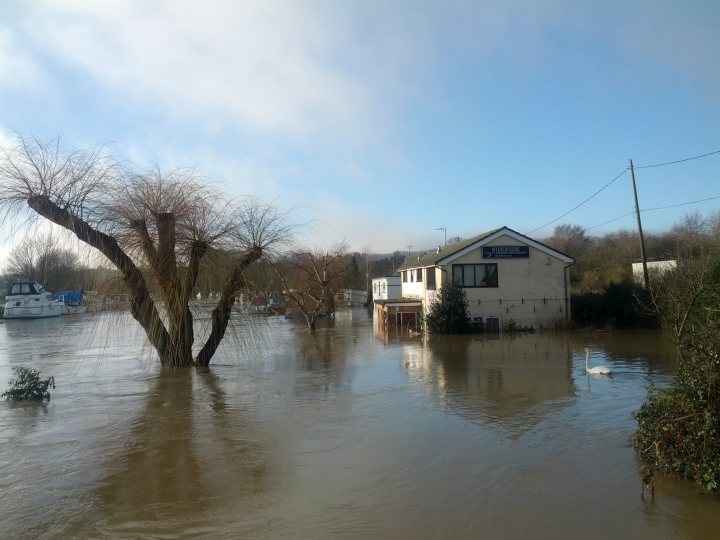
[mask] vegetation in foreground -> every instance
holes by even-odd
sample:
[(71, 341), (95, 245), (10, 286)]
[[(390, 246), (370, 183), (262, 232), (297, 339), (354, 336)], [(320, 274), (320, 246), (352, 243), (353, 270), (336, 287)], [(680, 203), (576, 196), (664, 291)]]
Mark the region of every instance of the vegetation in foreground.
[(720, 327), (716, 324), (691, 341), (683, 345), (683, 360), (679, 362), (676, 380), (672, 387), (653, 391), (634, 416), (638, 423), (634, 445), (641, 458), (667, 474), (673, 474), (693, 480), (707, 493), (720, 493), (720, 341), (717, 337)]
[(720, 257), (717, 245), (692, 247), (696, 258), (689, 259), (673, 273), (651, 287), (651, 305), (658, 311), (666, 331), (674, 338), (678, 346), (677, 374), (672, 387), (652, 391), (646, 401), (634, 415), (638, 424), (634, 439), (634, 446), (642, 459), (664, 473), (694, 480), (702, 490), (708, 493), (720, 493)]
[(49, 377), (41, 380), (39, 371), (31, 368), (23, 367), (14, 367), (13, 371), (15, 375), (9, 382), (9, 389), (2, 393), (2, 397), (6, 400), (18, 401), (23, 400), (30, 400), (37, 401), (50, 400), (49, 386), (55, 390), (54, 377)]

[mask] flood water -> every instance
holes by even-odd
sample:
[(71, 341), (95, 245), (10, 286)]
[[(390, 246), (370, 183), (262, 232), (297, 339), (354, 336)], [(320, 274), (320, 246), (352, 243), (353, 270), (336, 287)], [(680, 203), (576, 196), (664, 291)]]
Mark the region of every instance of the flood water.
[[(630, 414), (641, 405), (650, 386), (671, 382), (673, 352), (657, 334), (551, 335), (433, 337), (429, 340), (393, 334), (381, 340), (363, 311), (344, 312), (312, 336), (300, 323), (273, 317), (238, 323), (208, 372), (163, 372), (144, 348), (142, 334), (128, 314), (90, 314), (73, 318), (0, 322), (0, 389), (6, 390), (13, 366), (30, 366), (55, 377), (57, 387), (46, 405), (0, 402), (0, 536), (8, 538), (393, 538), (717, 538), (720, 530), (719, 501), (701, 496), (690, 482), (656, 477), (656, 501), (641, 501), (641, 468), (630, 442), (635, 423)], [(612, 378), (585, 375), (583, 347), (592, 348), (592, 363), (613, 367)]]

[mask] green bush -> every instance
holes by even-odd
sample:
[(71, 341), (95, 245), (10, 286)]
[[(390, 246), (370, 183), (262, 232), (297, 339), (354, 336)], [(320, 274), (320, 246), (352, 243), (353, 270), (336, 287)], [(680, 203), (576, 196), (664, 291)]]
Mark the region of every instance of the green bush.
[(720, 337), (720, 325), (716, 321), (697, 333), (682, 346), (683, 354), (679, 362), (675, 383), (671, 388), (652, 391), (644, 404), (634, 415), (638, 424), (634, 439), (634, 446), (641, 458), (667, 474), (674, 474), (693, 480), (707, 493), (720, 493)]
[(468, 321), (468, 303), (465, 291), (462, 286), (453, 280), (448, 280), (439, 291), (437, 301), (433, 303), (427, 316), (427, 325), (429, 333), (444, 334), (452, 334), (467, 333), (470, 329), (470, 325)]
[(51, 386), (55, 390), (54, 377), (49, 377), (43, 380), (40, 379), (40, 371), (31, 368), (21, 367), (15, 367), (13, 370), (15, 377), (9, 380), (9, 391), (3, 392), (2, 397), (7, 400), (30, 400), (41, 401), (46, 399), (50, 401), (50, 394), (47, 389)]

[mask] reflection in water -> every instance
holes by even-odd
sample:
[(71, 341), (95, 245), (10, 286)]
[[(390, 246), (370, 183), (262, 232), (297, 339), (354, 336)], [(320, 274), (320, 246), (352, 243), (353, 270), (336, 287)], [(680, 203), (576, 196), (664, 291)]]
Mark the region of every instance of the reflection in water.
[(489, 340), (482, 337), (456, 336), (432, 336), (421, 350), (406, 349), (407, 358), (405, 363), (412, 376), (431, 381), (437, 386), (439, 396), (445, 406), (483, 422), (493, 423), (515, 432), (529, 429), (558, 408), (568, 406), (576, 393), (572, 375), (572, 356), (568, 340), (560, 336), (539, 335), (530, 340), (510, 337), (502, 340)]
[[(529, 335), (488, 340), (478, 336), (420, 338), (397, 333), (377, 339), (367, 318), (345, 317), (310, 334), (304, 325), (270, 318), (253, 343), (244, 335), (227, 342), (217, 364), (206, 372), (163, 372), (136, 354), (143, 337), (116, 324), (116, 335), (95, 331), (75, 349), (61, 329), (91, 331), (94, 319), (37, 326), (0, 324), (0, 381), (7, 381), (12, 365), (29, 365), (57, 378), (58, 386), (50, 403), (40, 407), (0, 402), (0, 532), (8, 538), (126, 537), (275, 538), (651, 538), (712, 538), (720, 527), (716, 501), (699, 497), (691, 483), (656, 477), (656, 502), (644, 504), (640, 499), (640, 466), (628, 441), (634, 425), (630, 413), (641, 404), (649, 385), (669, 383), (672, 357), (654, 335), (592, 336)], [(616, 372), (613, 378), (587, 378), (584, 369), (584, 346)], [(234, 361), (239, 343), (251, 352), (244, 362)]]
[[(236, 520), (255, 505), (262, 495), (267, 468), (267, 457), (262, 450), (262, 446), (252, 435), (254, 429), (241, 412), (229, 406), (225, 395), (213, 373), (181, 372), (160, 372), (143, 409), (126, 438), (124, 451), (106, 465), (109, 475), (103, 478), (96, 491), (93, 523), (82, 522), (66, 532), (74, 536), (117, 535), (142, 535), (144, 530), (176, 534), (180, 530), (187, 535), (216, 533), (232, 526)], [(239, 503), (246, 502), (245, 509)]]

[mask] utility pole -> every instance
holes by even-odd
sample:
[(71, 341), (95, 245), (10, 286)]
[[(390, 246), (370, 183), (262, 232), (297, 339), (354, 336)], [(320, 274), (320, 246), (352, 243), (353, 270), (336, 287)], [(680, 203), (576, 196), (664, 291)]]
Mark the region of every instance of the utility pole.
[(447, 243), (447, 227), (445, 226), (441, 226), (441, 227), (434, 229), (438, 231), (441, 230), (444, 232), (444, 244), (442, 245), (446, 245)]
[(639, 234), (643, 268), (644, 282), (645, 290), (649, 289), (649, 277), (647, 265), (647, 259), (646, 254), (640, 214), (634, 170), (632, 159), (631, 158), (629, 163), (634, 197), (635, 209)]

